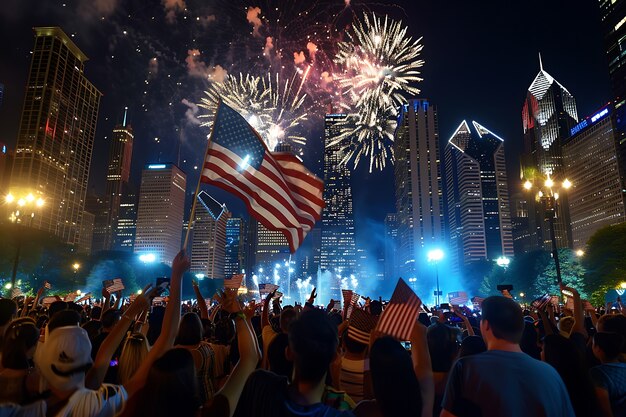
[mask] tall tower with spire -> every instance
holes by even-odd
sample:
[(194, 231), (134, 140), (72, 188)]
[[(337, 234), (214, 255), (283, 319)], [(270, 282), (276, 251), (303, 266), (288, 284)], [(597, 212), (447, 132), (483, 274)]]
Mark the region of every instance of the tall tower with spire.
[(123, 122), (114, 127), (109, 152), (105, 200), (107, 213), (106, 230), (102, 249), (109, 250), (114, 248), (117, 236), (118, 223), (123, 197), (131, 194), (129, 183), (132, 153), (134, 136), (132, 127), (127, 122), (127, 113), (128, 109), (127, 106), (124, 110)]
[[(524, 152), (521, 159), (522, 171), (527, 177), (531, 171), (543, 176), (549, 175), (554, 178), (559, 179), (563, 174), (562, 144), (569, 137), (571, 128), (577, 124), (578, 120), (576, 104), (574, 96), (545, 70), (539, 53), (539, 71), (528, 89), (522, 110), (522, 118), (524, 138)], [(527, 250), (549, 247), (550, 241), (548, 230), (538, 207), (529, 208), (529, 231), (532, 243)], [(571, 231), (566, 201), (562, 201), (559, 207), (555, 229), (558, 247), (571, 247)]]

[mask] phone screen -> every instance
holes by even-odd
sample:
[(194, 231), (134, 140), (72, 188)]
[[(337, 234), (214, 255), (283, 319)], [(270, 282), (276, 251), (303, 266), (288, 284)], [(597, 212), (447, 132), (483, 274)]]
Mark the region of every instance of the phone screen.
[(164, 277), (159, 277), (161, 278), (157, 278), (156, 283), (157, 295), (162, 295), (167, 291), (169, 290), (170, 282), (170, 278)]
[(409, 341), (400, 341), (401, 344), (405, 350), (411, 350), (411, 342)]

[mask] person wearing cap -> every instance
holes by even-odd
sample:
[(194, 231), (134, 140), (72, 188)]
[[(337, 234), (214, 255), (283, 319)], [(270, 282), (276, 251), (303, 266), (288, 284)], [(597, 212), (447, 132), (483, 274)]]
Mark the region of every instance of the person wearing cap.
[(0, 416), (8, 416), (33, 417), (37, 416), (76, 417), (113, 417), (121, 412), (127, 399), (143, 387), (153, 363), (172, 347), (180, 319), (181, 283), (183, 275), (191, 264), (182, 250), (173, 260), (170, 294), (170, 300), (167, 305), (161, 333), (145, 360), (130, 381), (123, 385), (102, 384), (112, 356), (123, 338), (132, 321), (150, 305), (150, 297), (154, 295), (154, 290), (149, 284), (128, 308), (119, 321), (102, 344), (95, 359), (90, 358), (92, 346), (86, 331), (78, 326), (63, 326), (51, 330), (43, 343), (38, 346), (34, 358), (35, 364), (50, 391), (50, 396), (25, 407), (12, 404), (0, 404)]

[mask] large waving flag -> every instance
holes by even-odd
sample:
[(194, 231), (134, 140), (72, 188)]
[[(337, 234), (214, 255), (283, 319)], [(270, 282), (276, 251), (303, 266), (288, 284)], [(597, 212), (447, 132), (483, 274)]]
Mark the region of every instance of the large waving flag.
[(221, 188), (241, 198), (246, 204), (251, 215), (268, 229), (282, 232), (288, 241), (291, 252), (295, 252), (320, 216), (324, 203), (322, 195), (323, 189), (323, 182), (305, 168), (301, 161), (295, 156), (287, 153), (270, 153), (263, 141), (242, 116), (222, 102), (219, 103), (210, 142), (201, 176), (201, 181)]
[(411, 332), (418, 316), (422, 303), (419, 298), (404, 281), (400, 278), (398, 282), (388, 305), (383, 312), (377, 325), (377, 330), (400, 340), (409, 340)]

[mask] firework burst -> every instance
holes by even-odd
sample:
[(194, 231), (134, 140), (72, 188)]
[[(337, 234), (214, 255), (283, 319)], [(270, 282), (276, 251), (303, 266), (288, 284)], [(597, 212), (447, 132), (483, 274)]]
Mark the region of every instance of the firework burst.
[(421, 81), (419, 69), (424, 63), (419, 58), (422, 49), (421, 38), (416, 40), (406, 35), (407, 27), (387, 17), (382, 18), (366, 14), (363, 21), (358, 21), (352, 26), (353, 30), (347, 33), (347, 41), (338, 43), (338, 51), (335, 57), (335, 63), (343, 69), (334, 75), (345, 100), (343, 106), (348, 112), (348, 116), (340, 127), (342, 132), (336, 142), (341, 142), (346, 152), (344, 163), (353, 160), (356, 167), (363, 157), (370, 157), (369, 169), (384, 169), (387, 160), (393, 161), (393, 138), (399, 106), (407, 102), (403, 94), (417, 95), (421, 91), (412, 84)]
[(206, 119), (202, 126), (211, 126), (216, 112), (218, 103), (221, 97), (223, 102), (241, 114), (259, 134), (271, 152), (279, 142), (285, 141), (302, 148), (306, 143), (306, 138), (298, 134), (296, 128), (308, 118), (304, 106), (306, 94), (302, 94), (302, 85), (306, 79), (308, 72), (304, 70), (299, 83), (297, 74), (286, 80), (281, 80), (279, 74), (268, 74), (263, 77), (254, 76), (249, 74), (227, 75), (223, 82), (211, 82), (198, 106), (208, 111), (198, 117)]

